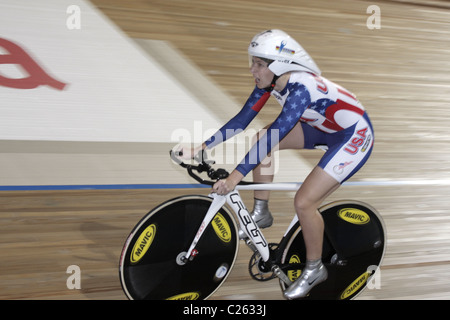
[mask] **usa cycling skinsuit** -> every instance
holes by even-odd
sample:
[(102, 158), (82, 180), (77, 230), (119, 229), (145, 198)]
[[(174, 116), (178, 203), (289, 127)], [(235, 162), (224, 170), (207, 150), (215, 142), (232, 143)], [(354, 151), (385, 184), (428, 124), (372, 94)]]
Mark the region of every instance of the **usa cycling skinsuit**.
[(236, 169), (245, 176), (257, 166), (270, 152), (295, 126), (300, 120), (305, 138), (304, 149), (313, 149), (318, 146), (325, 146), (325, 152), (318, 165), (340, 183), (348, 179), (361, 168), (370, 156), (374, 142), (374, 135), (372, 125), (364, 108), (358, 100), (348, 91), (323, 77), (306, 72), (292, 72), (285, 88), (279, 92), (275, 91), (269, 92), (264, 89), (255, 88), (241, 111), (205, 142), (209, 149), (230, 138), (247, 127), (256, 116), (271, 95), (275, 97), (282, 107), (281, 113), (255, 145), (250, 150)]

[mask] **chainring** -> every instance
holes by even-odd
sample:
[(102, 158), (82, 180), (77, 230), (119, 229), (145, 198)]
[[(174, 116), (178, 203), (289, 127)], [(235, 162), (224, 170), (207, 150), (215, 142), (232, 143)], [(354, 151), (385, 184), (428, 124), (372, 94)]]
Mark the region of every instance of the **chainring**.
[[(270, 269), (262, 259), (260, 253), (256, 250), (251, 257), (249, 263), (249, 272), (251, 276), (254, 280), (261, 281), (268, 281), (277, 277), (273, 270)], [(272, 251), (278, 247), (278, 243), (269, 243), (269, 250)]]

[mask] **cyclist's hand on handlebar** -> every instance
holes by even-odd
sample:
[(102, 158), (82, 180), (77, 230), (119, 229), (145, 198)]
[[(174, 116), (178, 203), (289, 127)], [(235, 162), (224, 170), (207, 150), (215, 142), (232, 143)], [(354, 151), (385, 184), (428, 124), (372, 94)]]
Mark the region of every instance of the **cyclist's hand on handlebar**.
[(220, 195), (225, 195), (234, 190), (235, 184), (234, 184), (230, 181), (227, 179), (222, 179), (224, 180), (219, 180), (214, 184), (212, 189), (213, 191), (214, 192)]
[(237, 184), (241, 181), (244, 176), (239, 172), (235, 170), (225, 179), (219, 180), (214, 184), (212, 188), (213, 192), (215, 192), (220, 195), (225, 195), (234, 190)]

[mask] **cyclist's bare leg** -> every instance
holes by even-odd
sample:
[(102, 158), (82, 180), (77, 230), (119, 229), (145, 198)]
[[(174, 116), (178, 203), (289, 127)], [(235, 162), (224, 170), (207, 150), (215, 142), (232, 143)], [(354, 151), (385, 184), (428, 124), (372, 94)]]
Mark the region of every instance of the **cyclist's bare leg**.
[(321, 260), (322, 252), (324, 228), (324, 223), (322, 217), (317, 209), (326, 198), (340, 186), (338, 182), (324, 171), (323, 169), (317, 166), (313, 170), (306, 179), (296, 194), (294, 202), (297, 214), (299, 219), (306, 248), (306, 265), (301, 275), (284, 293), (285, 297), (289, 299), (295, 299), (305, 297), (313, 287), (327, 279), (327, 271)]
[(324, 223), (322, 217), (317, 209), (326, 198), (340, 186), (338, 182), (328, 174), (321, 168), (317, 166), (312, 171), (305, 180), (300, 188), (297, 192), (295, 198), (294, 203), (299, 220), (302, 227), (302, 232), (304, 237), (307, 253), (307, 260), (316, 260), (321, 258), (322, 250)]

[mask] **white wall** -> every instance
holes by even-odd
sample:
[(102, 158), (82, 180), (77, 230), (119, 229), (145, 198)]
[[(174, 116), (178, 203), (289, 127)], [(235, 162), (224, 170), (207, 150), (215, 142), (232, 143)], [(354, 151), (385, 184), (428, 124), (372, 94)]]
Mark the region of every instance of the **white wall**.
[[(189, 126), (194, 120), (203, 121), (216, 128), (220, 125), (216, 117), (157, 63), (88, 2), (79, 0), (15, 0), (11, 1), (0, 1), (0, 38), (12, 42), (20, 47), (50, 75), (59, 81), (67, 84), (62, 91), (45, 85), (30, 89), (12, 88), (5, 86), (6, 80), (0, 78), (0, 139), (15, 140), (109, 141), (154, 142), (170, 142), (172, 132), (178, 128)], [(20, 79), (28, 76), (20, 64), (27, 65), (25, 55), (16, 53), (9, 56), (19, 64), (0, 63), (0, 74), (9, 79), (13, 78)], [(79, 29), (70, 29), (75, 23), (78, 16), (80, 20)], [(6, 49), (0, 46), (0, 54), (9, 55)]]

